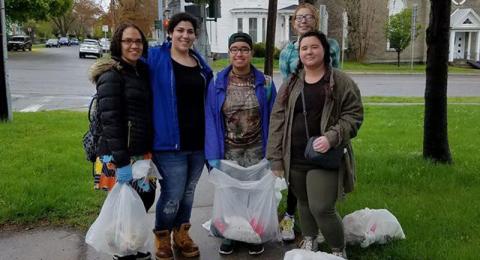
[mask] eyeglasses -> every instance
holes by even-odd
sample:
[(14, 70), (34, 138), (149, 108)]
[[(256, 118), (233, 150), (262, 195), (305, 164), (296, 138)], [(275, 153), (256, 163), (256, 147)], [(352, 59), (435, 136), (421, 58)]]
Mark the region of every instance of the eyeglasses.
[(230, 54), (231, 53), (235, 55), (240, 52), (242, 54), (247, 54), (252, 50), (248, 48), (230, 48), (229, 52), (230, 50)]
[(296, 15), (295, 17), (295, 21), (300, 22), (304, 19), (308, 22), (313, 20), (314, 19), (314, 15), (310, 14), (306, 14), (304, 15)]
[(134, 39), (136, 40), (130, 39), (124, 39), (126, 40), (121, 40), (122, 43), (124, 43), (129, 46), (133, 45), (134, 43), (138, 46), (144, 45), (143, 44), (143, 43), (142, 39)]

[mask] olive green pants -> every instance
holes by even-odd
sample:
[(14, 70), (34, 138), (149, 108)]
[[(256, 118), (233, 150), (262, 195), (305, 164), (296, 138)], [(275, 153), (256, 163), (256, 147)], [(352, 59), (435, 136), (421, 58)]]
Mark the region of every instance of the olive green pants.
[(302, 232), (304, 236), (317, 237), (319, 228), (331, 248), (344, 248), (344, 233), (342, 221), (335, 207), (337, 199), (338, 181), (338, 171), (333, 171), (315, 168), (315, 166), (302, 164), (296, 164), (293, 162), (290, 170), (289, 179), (289, 184), (297, 198)]

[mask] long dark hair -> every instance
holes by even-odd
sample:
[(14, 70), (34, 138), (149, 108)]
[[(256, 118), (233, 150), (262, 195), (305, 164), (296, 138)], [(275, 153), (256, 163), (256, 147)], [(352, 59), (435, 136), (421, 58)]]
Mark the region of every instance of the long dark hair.
[(110, 46), (111, 56), (120, 59), (122, 55), (122, 46), (121, 48), (122, 38), (124, 30), (131, 27), (135, 29), (140, 33), (143, 45), (143, 47), (142, 56), (146, 58), (147, 57), (148, 49), (148, 43), (146, 38), (144, 34), (140, 28), (133, 23), (129, 22), (122, 22), (116, 29), (112, 38), (112, 41)]
[[(300, 51), (301, 44), (302, 40), (308, 37), (316, 37), (320, 42), (324, 50), (324, 55), (323, 59), (325, 67), (328, 68), (331, 62), (330, 50), (330, 46), (326, 37), (325, 34), (319, 31), (310, 31), (301, 36), (298, 43), (299, 48), (298, 51)], [(287, 104), (291, 91), (296, 81), (300, 72), (304, 66), (299, 57), (297, 66), (291, 77), (289, 79), (287, 87), (285, 91), (281, 97), (281, 100), (284, 105)], [(330, 94), (327, 87), (327, 95)]]

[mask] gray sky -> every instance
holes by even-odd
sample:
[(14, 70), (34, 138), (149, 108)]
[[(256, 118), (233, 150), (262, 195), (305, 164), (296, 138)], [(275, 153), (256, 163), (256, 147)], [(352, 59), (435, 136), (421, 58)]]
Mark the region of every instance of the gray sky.
[(110, 0), (93, 0), (97, 3), (101, 4), (102, 7), (104, 11), (107, 11), (108, 9), (108, 5), (109, 7)]

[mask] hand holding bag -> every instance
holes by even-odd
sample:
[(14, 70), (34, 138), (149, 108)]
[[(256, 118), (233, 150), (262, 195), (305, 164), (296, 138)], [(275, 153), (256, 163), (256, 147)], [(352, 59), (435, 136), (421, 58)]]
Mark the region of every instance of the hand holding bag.
[(304, 153), (304, 157), (310, 162), (321, 167), (321, 168), (331, 170), (335, 170), (339, 168), (343, 157), (344, 151), (344, 146), (338, 147), (334, 147), (330, 148), (327, 152), (323, 153), (316, 152), (313, 147), (313, 143), (319, 136), (310, 137), (308, 128), (306, 107), (305, 103), (305, 99), (303, 90), (302, 88), (301, 94), (303, 109), (303, 113), (305, 122), (305, 126), (307, 139), (307, 144)]

